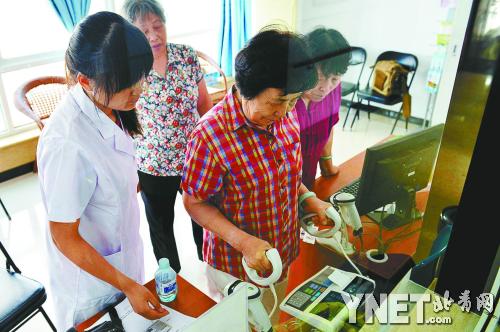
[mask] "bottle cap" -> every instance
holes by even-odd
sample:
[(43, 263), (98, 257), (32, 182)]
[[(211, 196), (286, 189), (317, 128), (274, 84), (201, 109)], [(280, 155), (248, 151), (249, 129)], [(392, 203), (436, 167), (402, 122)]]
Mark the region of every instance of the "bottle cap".
[(159, 268), (164, 269), (168, 268), (170, 267), (169, 260), (168, 258), (161, 258), (159, 261)]

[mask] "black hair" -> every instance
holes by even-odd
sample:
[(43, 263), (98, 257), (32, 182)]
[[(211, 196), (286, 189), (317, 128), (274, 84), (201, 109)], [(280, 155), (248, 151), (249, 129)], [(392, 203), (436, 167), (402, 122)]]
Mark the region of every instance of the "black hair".
[(281, 30), (275, 27), (267, 27), (252, 38), (242, 50), (237, 54), (235, 61), (235, 81), (241, 95), (247, 99), (251, 99), (255, 97), (267, 88), (275, 88), (283, 90), (284, 95), (305, 91), (314, 87), (317, 81), (317, 75), (316, 71), (312, 65), (298, 67), (294, 64), (301, 62), (310, 60), (310, 55), (307, 50), (307, 46), (304, 39), (300, 36), (292, 32)]
[[(107, 104), (112, 96), (122, 90), (133, 86), (149, 73), (152, 67), (153, 61), (152, 51), (146, 38), (142, 32), (118, 14), (110, 12), (99, 12), (85, 18), (75, 29), (71, 37), (65, 58), (68, 80), (71, 84), (75, 84), (78, 73), (83, 74), (94, 82), (96, 93), (103, 93)], [(129, 111), (117, 112), (126, 130), (132, 135), (141, 134), (142, 130), (135, 110)]]
[(350, 45), (339, 31), (332, 29), (327, 29), (323, 27), (319, 27), (306, 35), (306, 40), (310, 48), (313, 58), (321, 60), (316, 63), (316, 65), (325, 76), (345, 74), (347, 70), (351, 56)]
[(126, 0), (122, 7), (124, 14), (131, 23), (143, 17), (148, 14), (153, 14), (159, 17), (164, 24), (166, 21), (164, 11), (160, 3), (155, 0)]

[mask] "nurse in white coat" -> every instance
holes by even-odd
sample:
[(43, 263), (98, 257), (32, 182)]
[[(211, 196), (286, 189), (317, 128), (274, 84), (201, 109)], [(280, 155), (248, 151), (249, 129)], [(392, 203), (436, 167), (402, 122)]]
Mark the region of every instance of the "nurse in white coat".
[(149, 44), (142, 32), (115, 13), (101, 12), (88, 17), (77, 26), (73, 34), (65, 57), (68, 75), (73, 85), (65, 99), (59, 105), (41, 134), (37, 154), (41, 191), (49, 222), (47, 242), (49, 254), (51, 287), (56, 313), (55, 321), (59, 331), (64, 331), (92, 316), (125, 294), (131, 303), (134, 311), (149, 319), (157, 319), (167, 314), (153, 294), (143, 286), (143, 250), (139, 230), (139, 212), (137, 198), (137, 175), (132, 136), (141, 132), (134, 108), (141, 91), (142, 78), (150, 71), (153, 60)]

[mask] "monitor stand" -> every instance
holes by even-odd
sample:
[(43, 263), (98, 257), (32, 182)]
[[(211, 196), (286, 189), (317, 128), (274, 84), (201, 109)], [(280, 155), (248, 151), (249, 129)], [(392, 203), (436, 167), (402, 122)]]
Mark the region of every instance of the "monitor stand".
[(395, 213), (389, 213), (385, 210), (379, 211), (372, 211), (366, 215), (384, 228), (391, 230), (403, 226), (421, 218), (424, 215), (416, 209), (415, 190), (412, 188), (406, 188), (406, 190), (401, 190), (399, 197), (396, 201)]

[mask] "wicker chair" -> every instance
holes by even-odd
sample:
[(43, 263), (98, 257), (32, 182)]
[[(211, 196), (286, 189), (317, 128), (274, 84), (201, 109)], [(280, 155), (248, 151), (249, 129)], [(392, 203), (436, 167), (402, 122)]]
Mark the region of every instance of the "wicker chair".
[(200, 51), (196, 51), (198, 57), (202, 66), (207, 65), (212, 67), (219, 73), (223, 80), (223, 86), (224, 90), (217, 91), (216, 93), (212, 93), (212, 99), (214, 104), (215, 104), (221, 99), (224, 97), (228, 89), (228, 84), (227, 79), (225, 74), (221, 68), (217, 63), (217, 62), (210, 57), (204, 53)]
[(44, 126), (44, 122), (49, 118), (59, 102), (68, 90), (65, 77), (55, 76), (47, 76), (45, 77), (40, 77), (29, 81), (22, 85), (16, 90), (14, 98), (15, 105), (19, 111), (35, 121), (41, 131)]

